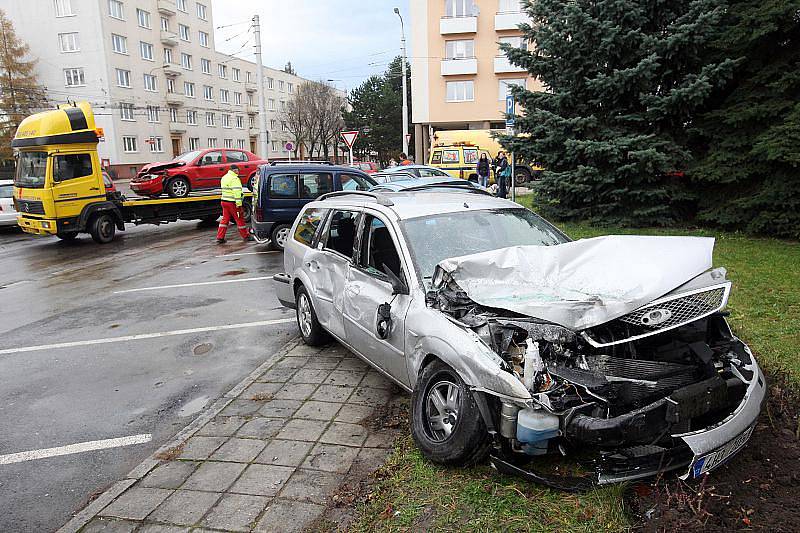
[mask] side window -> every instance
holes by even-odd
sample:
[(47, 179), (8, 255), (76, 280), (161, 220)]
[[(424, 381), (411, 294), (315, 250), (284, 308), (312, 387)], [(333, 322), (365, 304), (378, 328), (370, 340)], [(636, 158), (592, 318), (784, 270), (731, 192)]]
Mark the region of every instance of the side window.
[(301, 198), (308, 199), (314, 199), (322, 195), (333, 191), (333, 178), (331, 174), (325, 173), (308, 173), (300, 175), (301, 193)]
[(71, 154), (55, 156), (53, 164), (53, 174), (55, 182), (60, 182), (92, 175), (92, 163), (90, 154)]
[(334, 211), (332, 215), (326, 240), (325, 249), (337, 252), (349, 258), (353, 256), (353, 252), (356, 230), (356, 223), (358, 216), (358, 212), (352, 211)]
[(441, 164), (442, 162), (442, 152), (441, 150), (437, 150), (433, 152), (431, 160), (431, 164)]
[(376, 217), (368, 215), (364, 225), (364, 232), (362, 236), (359, 265), (366, 269), (369, 273), (382, 278), (386, 278), (384, 266), (399, 278), (403, 280), (400, 258), (389, 231), (383, 221)]
[(303, 213), (297, 226), (294, 236), (294, 240), (307, 246), (311, 246), (316, 232), (325, 216), (328, 210), (310, 208)]
[(294, 174), (275, 174), (270, 177), (269, 195), (273, 198), (298, 198), (297, 181), (297, 176)]
[(365, 180), (360, 176), (356, 174), (341, 174), (340, 178), (342, 190), (353, 190), (366, 191), (371, 188), (371, 184)]
[(227, 158), (227, 162), (230, 163), (246, 162), (249, 161), (247, 156), (244, 152), (238, 151), (226, 151)]
[(455, 163), (459, 163), (460, 159), (459, 150), (443, 150), (443, 157), (442, 161), (446, 164)]
[(202, 156), (200, 161), (202, 166), (210, 165), (223, 164), (223, 159), (222, 152), (216, 151), (218, 152), (209, 152)]
[(477, 164), (478, 158), (478, 149), (464, 149), (464, 164)]
[(420, 167), (419, 172), (420, 177), (437, 177), (442, 175), (442, 174), (432, 169), (421, 168)]

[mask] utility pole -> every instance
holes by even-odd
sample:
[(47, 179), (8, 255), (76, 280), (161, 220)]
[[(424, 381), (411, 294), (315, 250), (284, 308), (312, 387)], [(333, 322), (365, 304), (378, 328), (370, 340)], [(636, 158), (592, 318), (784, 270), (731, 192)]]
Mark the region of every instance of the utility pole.
[(401, 14), (399, 8), (394, 8), (394, 12), (400, 17), (401, 27), (402, 63), (402, 76), (403, 106), (402, 110), (403, 130), (403, 151), (407, 156), (409, 155), (408, 106), (407, 75), (406, 42), (404, 28), (404, 22)]
[(268, 150), (268, 134), (266, 116), (265, 96), (264, 89), (264, 79), (259, 15), (255, 14), (252, 19), (255, 39), (255, 56), (257, 67), (257, 73), (256, 77), (258, 86), (257, 90), (259, 115), (259, 146), (260, 152), (259, 156), (263, 159), (267, 158)]

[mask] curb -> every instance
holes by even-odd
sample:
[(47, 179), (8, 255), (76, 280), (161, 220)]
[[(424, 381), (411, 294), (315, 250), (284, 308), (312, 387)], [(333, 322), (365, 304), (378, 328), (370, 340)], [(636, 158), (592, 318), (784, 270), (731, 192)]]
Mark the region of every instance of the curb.
[(226, 407), (259, 377), (287, 353), (300, 344), (300, 339), (294, 338), (288, 342), (220, 398), (214, 402), (212, 406), (181, 430), (175, 436), (127, 474), (124, 479), (116, 482), (99, 496), (76, 514), (64, 525), (58, 529), (56, 533), (77, 533), (104, 508), (131, 486), (146, 475), (162, 461), (156, 458), (160, 454), (185, 442)]

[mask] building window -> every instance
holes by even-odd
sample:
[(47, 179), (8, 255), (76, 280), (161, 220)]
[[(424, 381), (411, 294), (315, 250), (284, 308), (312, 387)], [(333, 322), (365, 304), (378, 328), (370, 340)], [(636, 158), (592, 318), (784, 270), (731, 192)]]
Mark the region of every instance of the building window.
[(149, 43), (144, 42), (140, 42), (140, 51), (142, 59), (152, 61), (154, 61), (153, 45)]
[(294, 84), (292, 83), (288, 83), (288, 92), (290, 93), (294, 93)]
[(114, 18), (124, 20), (124, 14), (123, 3), (118, 0), (109, 0), (109, 15)]
[(200, 143), (200, 139), (191, 137), (188, 140), (189, 150), (195, 150), (199, 149)]
[(164, 54), (164, 63), (167, 65), (172, 65), (173, 63), (173, 59), (172, 50), (168, 48), (163, 48)]
[(227, 66), (220, 63), (219, 68), (219, 77), (223, 79), (227, 79)]
[(277, 143), (276, 141), (272, 141), (271, 144), (271, 149), (272, 151), (276, 151), (278, 150)]
[(216, 147), (218, 144), (218, 139), (215, 137), (210, 137), (212, 138), (208, 138), (208, 143), (207, 147), (210, 148)]
[(200, 3), (196, 3), (197, 15), (198, 18), (202, 20), (207, 20), (206, 10), (206, 6)]
[(247, 83), (251, 83), (252, 81), (252, 72), (248, 71), (246, 73), (246, 81)]
[(201, 69), (204, 74), (211, 74), (211, 61), (207, 59), (201, 59)]
[(270, 124), (270, 128), (271, 130), (275, 130), (277, 126), (277, 120), (275, 119), (271, 119)]
[(272, 78), (268, 78), (267, 81), (267, 85), (268, 89), (273, 89), (274, 87), (274, 79)]
[(281, 129), (283, 132), (287, 132), (288, 131), (288, 127), (286, 123), (287, 122), (282, 121), (281, 124)]
[(476, 15), (476, 10), (474, 4), (474, 0), (446, 0), (445, 13), (446, 17), (470, 17)]
[(169, 110), (170, 118), (170, 122), (173, 123), (177, 123), (178, 121), (178, 109), (175, 107), (170, 107)]
[(280, 109), (281, 111), (285, 111), (286, 109), (286, 101), (281, 100), (280, 103)]
[(129, 88), (131, 87), (130, 78), (130, 71), (122, 69), (116, 69), (117, 85), (120, 87)]
[(246, 145), (246, 144), (245, 140), (241, 139), (240, 139), (238, 140), (237, 141), (237, 147), (240, 149), (244, 150)]
[(269, 99), (268, 100), (268, 110), (273, 111), (275, 110), (275, 99), (271, 99), (273, 98)]
[(137, 18), (139, 26), (143, 28), (150, 29), (151, 27), (150, 17), (150, 13), (144, 10), (137, 8), (136, 13), (137, 11)]
[(188, 12), (187, 5), (187, 0), (176, 0), (175, 2), (177, 9), (183, 12)]
[(160, 122), (160, 110), (158, 106), (147, 106), (148, 118), (148, 122), (152, 123), (156, 123)]
[(242, 93), (236, 92), (234, 92), (234, 104), (237, 105), (241, 105), (242, 103)]
[(499, 80), (499, 100), (504, 101), (508, 95), (512, 94), (511, 93), (510, 86), (516, 86), (525, 87), (526, 83), (526, 79), (522, 78), (517, 79), (505, 79)]
[(222, 114), (221, 117), (221, 124), (223, 128), (230, 128), (230, 115), (228, 114)]
[(284, 81), (281, 80), (280, 79), (278, 84), (279, 86), (279, 91), (283, 92), (284, 91), (284, 87), (285, 85)]
[(121, 54), (127, 54), (127, 41), (126, 37), (116, 34), (112, 34), (112, 48), (114, 52)]
[(166, 17), (161, 17), (161, 29), (164, 31), (169, 31), (170, 28), (169, 21)]
[(233, 81), (240, 81), (240, 74), (241, 72), (239, 68), (232, 68), (232, 77)]
[(188, 26), (181, 24), (179, 24), (179, 35), (181, 40), (188, 42), (190, 41), (190, 30)]
[(205, 32), (201, 31), (199, 31), (199, 44), (204, 47), (209, 47), (209, 34)]
[(213, 88), (210, 86), (203, 86), (204, 92), (204, 96), (205, 100), (212, 101), (213, 99)]
[(254, 102), (254, 98), (253, 94), (248, 93), (248, 105), (252, 106), (256, 104)]
[(239, 129), (244, 129), (244, 117), (237, 114), (235, 124), (236, 122), (236, 128)]
[(233, 148), (233, 139), (224, 139), (224, 147), (227, 148)]
[(170, 94), (174, 94), (175, 92), (175, 84), (174, 79), (170, 78), (167, 78), (167, 93)]
[(143, 74), (144, 84), (144, 90), (151, 92), (157, 92), (157, 83), (155, 75), (147, 74)]
[(187, 113), (187, 124), (192, 125), (197, 125), (197, 111), (195, 110), (188, 110)]
[[(509, 44), (513, 48), (527, 49), (527, 41), (521, 36), (508, 36), (504, 37), (500, 37), (498, 40), (500, 44)], [(498, 55), (504, 55), (501, 49)]]
[(474, 52), (474, 40), (468, 39), (470, 40), (452, 40), (446, 42), (446, 59), (471, 59), (475, 57)]
[(184, 95), (188, 97), (194, 98), (195, 96), (195, 88), (194, 83), (188, 82), (184, 82)]
[(192, 56), (190, 55), (185, 53), (181, 53), (181, 67), (187, 70), (191, 70), (192, 68)]
[(123, 139), (123, 151), (127, 153), (134, 153), (138, 151), (137, 141), (137, 137), (133, 136), (123, 136), (122, 141)]
[(151, 153), (164, 153), (163, 142), (163, 137), (150, 137), (150, 149)]
[(76, 52), (80, 50), (78, 39), (78, 32), (72, 33), (63, 33), (59, 34), (59, 41), (60, 51), (66, 53), (72, 52)]
[(72, 10), (71, 1), (69, 0), (54, 0), (55, 14), (56, 17), (60, 17), (73, 16), (74, 14)]
[(522, 0), (499, 0), (498, 12), (501, 13), (518, 12), (522, 11)]
[(206, 112), (206, 125), (209, 126), (215, 126), (215, 114), (212, 112)]
[(135, 121), (134, 112), (134, 105), (131, 103), (120, 103), (120, 116), (121, 120), (128, 121)]
[(446, 98), (448, 102), (455, 102), (474, 101), (474, 82), (470, 80), (471, 81), (454, 81), (446, 83)]
[(221, 103), (225, 103), (225, 104), (229, 103), (229, 91), (226, 89), (221, 89), (219, 90)]
[(72, 87), (85, 86), (84, 72), (83, 68), (72, 68), (64, 70), (65, 78), (65, 83), (67, 87)]

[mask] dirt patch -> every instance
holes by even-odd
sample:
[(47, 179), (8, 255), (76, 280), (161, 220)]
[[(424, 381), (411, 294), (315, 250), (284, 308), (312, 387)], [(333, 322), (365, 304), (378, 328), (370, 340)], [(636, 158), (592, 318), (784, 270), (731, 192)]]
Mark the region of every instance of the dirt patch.
[(629, 504), (639, 522), (638, 529), (649, 532), (719, 530), (731, 529), (740, 530), (800, 531), (800, 509), (796, 504), (800, 483), (800, 473), (797, 468), (800, 457), (800, 446), (798, 421), (800, 393), (789, 386), (787, 380), (781, 376), (768, 376), (769, 392), (767, 403), (748, 446), (727, 464), (703, 479), (684, 482), (674, 478), (660, 480), (654, 483), (634, 485), (628, 495)]
[(159, 452), (155, 455), (155, 458), (164, 461), (172, 461), (176, 459), (182, 453), (185, 446), (185, 441), (177, 446), (171, 447), (163, 451)]
[(232, 270), (224, 272), (219, 276), (224, 277), (239, 276), (247, 273), (248, 271), (245, 269), (235, 269), (237, 270)]

